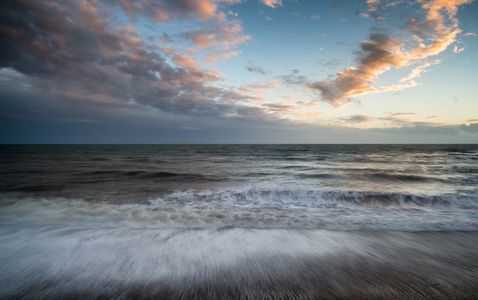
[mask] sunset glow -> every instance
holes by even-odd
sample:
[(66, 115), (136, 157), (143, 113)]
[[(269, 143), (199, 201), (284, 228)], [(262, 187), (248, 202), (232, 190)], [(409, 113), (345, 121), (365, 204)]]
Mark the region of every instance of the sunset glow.
[(193, 0), (125, 1), (101, 0), (37, 1), (17, 0), (0, 3), (0, 142), (5, 143), (478, 143), (478, 36), (478, 3), (471, 0), (366, 1), (242, 0)]

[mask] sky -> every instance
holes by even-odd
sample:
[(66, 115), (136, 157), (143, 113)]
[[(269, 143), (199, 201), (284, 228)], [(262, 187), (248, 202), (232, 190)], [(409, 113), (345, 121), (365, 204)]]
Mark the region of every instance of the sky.
[(331, 1), (299, 0), (10, 0), (0, 2), (0, 143), (336, 143), (478, 143), (478, 1), (468, 0), (363, 0), (335, 0)]

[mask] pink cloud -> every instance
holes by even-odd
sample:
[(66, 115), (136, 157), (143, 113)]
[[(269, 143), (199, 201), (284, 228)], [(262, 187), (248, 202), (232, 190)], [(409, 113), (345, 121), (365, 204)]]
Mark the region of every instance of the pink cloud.
[(250, 93), (259, 94), (271, 89), (280, 90), (282, 89), (278, 81), (274, 80), (272, 80), (272, 81), (264, 83), (258, 83), (250, 84), (246, 86), (241, 86), (240, 90), (246, 93)]
[(251, 37), (242, 33), (242, 27), (240, 21), (236, 20), (228, 20), (226, 14), (219, 12), (215, 18), (214, 27), (212, 28), (205, 28), (194, 30), (189, 30), (182, 34), (182, 37), (192, 42), (197, 47), (201, 49), (216, 47), (227, 49), (246, 42), (251, 39)]
[(214, 18), (217, 14), (218, 6), (224, 3), (229, 4), (240, 3), (241, 0), (171, 0), (143, 0), (139, 1), (121, 0), (117, 1), (127, 16), (134, 19), (137, 14), (143, 14), (154, 20), (165, 21), (169, 21), (175, 18), (197, 18), (199, 21), (206, 22)]
[(228, 20), (226, 13), (219, 12), (214, 19), (213, 27), (209, 27), (193, 30), (189, 30), (181, 34), (181, 37), (191, 42), (196, 48), (208, 50), (208, 55), (202, 59), (205, 61), (210, 62), (227, 59), (237, 56), (242, 52), (238, 51), (230, 51), (230, 49), (251, 40), (251, 36), (242, 33), (243, 29), (240, 20)]
[(182, 55), (177, 55), (173, 57), (172, 61), (176, 64), (188, 70), (195, 71), (200, 70), (200, 68), (199, 66), (193, 58), (188, 56)]
[(238, 55), (242, 52), (238, 51), (229, 51), (231, 52), (227, 52), (220, 54), (211, 54), (201, 59), (206, 62), (213, 63), (218, 61), (230, 59), (230, 58), (240, 56)]
[(271, 7), (272, 8), (278, 7), (282, 6), (282, 0), (260, 0), (260, 2), (267, 6)]

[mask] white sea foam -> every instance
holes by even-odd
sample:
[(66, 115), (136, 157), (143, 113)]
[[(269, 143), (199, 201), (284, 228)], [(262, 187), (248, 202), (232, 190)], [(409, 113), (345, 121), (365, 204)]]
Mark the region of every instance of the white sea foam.
[(53, 198), (3, 198), (0, 213), (0, 224), (36, 224), (40, 226), (63, 224), (78, 226), (149, 228), (214, 228), (229, 227), (262, 228), (328, 229), (339, 230), (378, 230), (413, 231), (478, 230), (478, 206), (476, 197), (463, 197), (446, 195), (438, 196), (426, 196), (314, 190), (274, 190), (234, 189), (236, 190), (177, 191), (152, 199), (146, 204), (131, 204), (93, 203), (75, 199)]
[[(404, 233), (369, 233), (316, 230), (225, 228), (217, 229), (167, 229), (119, 227), (103, 228), (90, 224), (75, 226), (64, 224), (44, 226), (15, 225), (0, 226), (0, 257), (2, 261), (2, 271), (0, 275), (0, 298), (95, 298), (100, 296), (118, 298), (139, 298), (138, 292), (147, 297), (160, 296), (166, 300), (170, 291), (175, 293), (171, 298), (217, 298), (217, 296), (197, 296), (202, 286), (210, 286), (210, 293), (227, 293), (227, 287), (235, 287), (236, 296), (229, 294), (228, 298), (238, 298), (241, 293), (254, 293), (261, 290), (267, 293), (277, 292), (276, 288), (282, 289), (286, 298), (294, 297), (294, 291), (305, 293), (322, 293), (321, 288), (330, 288), (330, 280), (340, 282), (353, 291), (356, 284), (372, 295), (377, 292), (382, 264), (388, 273), (393, 269), (412, 276), (411, 284), (418, 278), (443, 285), (450, 281), (449, 274), (458, 275), (456, 281), (466, 285), (473, 276), (466, 268), (465, 258), (473, 253), (473, 242), (464, 234), (453, 236), (441, 235), (449, 240), (442, 245), (440, 236)], [(443, 255), (461, 261), (455, 266), (443, 260)], [(332, 285), (333, 291), (339, 295), (341, 291)], [(129, 297), (122, 295), (124, 291), (132, 293)], [(372, 277), (374, 285), (366, 284)], [(361, 276), (368, 278), (362, 282)], [(428, 262), (422, 262), (424, 256)], [(385, 290), (380, 293), (391, 293)]]
[[(0, 275), (0, 298), (28, 288), (36, 287), (46, 293), (39, 297), (47, 297), (50, 290), (56, 293), (64, 291), (73, 291), (84, 287), (104, 289), (113, 282), (125, 285), (139, 282), (144, 283), (179, 280), (187, 276), (204, 280), (222, 269), (237, 268), (238, 272), (247, 272), (250, 267), (255, 269), (254, 265), (248, 267), (243, 264), (250, 258), (259, 259), (263, 257), (279, 257), (275, 264), (280, 265), (282, 260), (288, 257), (319, 256), (334, 253), (344, 248), (357, 251), (357, 247), (343, 234), (337, 233), (333, 235), (324, 231), (291, 232), (287, 230), (271, 230), (229, 229), (225, 230), (209, 229), (196, 230), (113, 228), (100, 228), (89, 225), (81, 226), (62, 226), (3, 226), (0, 230), (0, 256), (3, 260)], [(52, 286), (54, 282), (62, 282), (57, 286)]]

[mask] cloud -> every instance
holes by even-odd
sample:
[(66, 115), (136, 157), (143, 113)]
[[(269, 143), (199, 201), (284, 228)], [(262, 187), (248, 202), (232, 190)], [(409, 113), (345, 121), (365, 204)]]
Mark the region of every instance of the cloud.
[[(160, 111), (149, 113), (138, 110), (122, 110), (114, 109), (110, 106), (96, 106), (90, 107), (88, 102), (71, 100), (67, 102), (55, 103), (50, 97), (36, 96), (16, 90), (16, 95), (9, 93), (4, 89), (0, 89), (0, 99), (11, 99), (10, 102), (0, 100), (0, 134), (2, 143), (338, 143), (445, 143), (463, 143), (478, 142), (478, 132), (473, 132), (474, 126), (460, 129), (461, 124), (445, 126), (410, 126), (379, 129), (375, 128), (362, 129), (346, 126), (324, 126), (300, 123), (276, 118), (254, 118), (264, 113), (273, 117), (279, 114), (290, 115), (291, 111), (287, 110), (286, 103), (273, 103), (269, 106), (260, 104), (260, 108), (247, 108), (228, 112), (236, 117), (228, 118), (226, 123), (223, 118), (205, 118), (200, 115), (192, 114), (184, 117)], [(317, 111), (309, 112), (313, 120), (317, 120)], [(249, 114), (247, 120), (244, 114)], [(233, 96), (232, 92), (226, 95)], [(293, 113), (294, 108), (290, 107)]]
[(173, 41), (171, 37), (166, 33), (162, 33), (161, 35), (155, 36), (148, 36), (148, 40), (152, 41), (150, 42), (157, 41), (161, 43), (164, 44), (172, 43)]
[[(134, 19), (139, 14), (145, 15), (152, 20), (169, 21), (175, 18), (199, 18), (197, 19), (204, 22), (211, 20), (216, 14), (218, 8), (218, 4), (225, 3), (231, 4), (240, 2), (242, 0), (183, 0), (179, 1), (173, 0), (158, 0), (154, 1), (148, 0), (133, 1), (127, 0), (117, 0), (118, 3), (125, 13), (130, 19)], [(116, 1), (110, 0), (108, 1), (114, 3)]]
[[(367, 40), (362, 42), (357, 53), (357, 67), (351, 67), (337, 73), (336, 78), (331, 81), (318, 81), (309, 83), (308, 88), (320, 92), (322, 101), (337, 107), (350, 103), (353, 97), (371, 93), (402, 89), (418, 85), (411, 79), (418, 77), (425, 67), (433, 64), (438, 61), (428, 62), (424, 60), (443, 51), (451, 44), (456, 41), (456, 37), (461, 31), (458, 27), (458, 22), (455, 17), (459, 5), (472, 2), (469, 0), (457, 0), (451, 1), (432, 0), (420, 2), (424, 17), (414, 16), (409, 17), (404, 26), (402, 34), (395, 37), (382, 32), (369, 34)], [(381, 87), (373, 86), (381, 74), (393, 68), (398, 68), (417, 63), (423, 63), (406, 78), (396, 85)], [(380, 13), (380, 0), (368, 0), (368, 13)], [(424, 38), (431, 41), (425, 45)], [(395, 7), (402, 2), (396, 2)], [(412, 35), (408, 37), (407, 32)]]
[(409, 75), (408, 76), (403, 78), (399, 81), (400, 83), (404, 82), (409, 81), (415, 78), (420, 77), (422, 72), (427, 72), (429, 71), (425, 69), (433, 65), (435, 65), (441, 63), (442, 59), (438, 59), (430, 62), (426, 62), (419, 66), (413, 69)]
[(100, 122), (96, 120), (82, 119), (51, 119), (52, 121), (57, 122), (75, 123), (100, 123)]
[(260, 84), (260, 83), (255, 82), (257, 83), (250, 84), (246, 86), (243, 86), (239, 89), (245, 93), (249, 93), (258, 94), (265, 92), (265, 91), (270, 89), (281, 90), (279, 83), (275, 80), (269, 82)]
[[(458, 126), (459, 125), (442, 122), (431, 122), (427, 120), (439, 118), (439, 116), (433, 116), (423, 117), (423, 114), (415, 113), (395, 113), (376, 119), (388, 122), (393, 126), (401, 128), (433, 128), (435, 127), (444, 129), (445, 128), (457, 130)], [(430, 129), (428, 130), (432, 131), (435, 129)]]
[(202, 58), (203, 61), (212, 63), (218, 61), (230, 59), (230, 58), (240, 56), (238, 55), (242, 52), (240, 51), (232, 51), (228, 52), (220, 54), (212, 54)]
[(0, 89), (8, 87), (8, 88), (12, 89), (23, 90), (27, 90), (31, 88), (31, 81), (28, 77), (23, 74), (18, 72), (15, 70), (11, 68), (2, 68), (4, 69), (0, 69)]
[(456, 55), (457, 54), (465, 50), (466, 48), (467, 47), (458, 48), (455, 44), (453, 51)]
[(353, 115), (345, 117), (341, 117), (337, 119), (341, 122), (339, 123), (348, 123), (357, 124), (371, 122), (375, 120), (375, 119), (370, 117), (370, 116), (362, 114), (357, 114), (359, 115)]
[[(148, 44), (149, 39), (141, 39), (137, 29), (131, 26), (115, 27), (107, 16), (115, 6), (102, 6), (110, 3), (93, 0), (73, 1), (20, 1), (0, 1), (0, 38), (2, 46), (0, 65), (2, 80), (12, 81), (14, 75), (29, 84), (20, 87), (38, 98), (65, 103), (89, 103), (95, 107), (108, 107), (123, 110), (139, 110), (146, 111), (154, 109), (160, 112), (182, 115), (201, 115), (223, 117), (230, 115), (247, 118), (269, 118), (269, 114), (257, 105), (244, 103), (244, 99), (254, 99), (237, 91), (216, 87), (215, 82), (222, 80), (220, 72), (202, 69), (193, 57), (171, 47), (160, 48), (153, 44)], [(210, 32), (216, 35), (211, 43), (214, 51), (206, 60), (221, 59), (237, 55), (239, 51), (218, 52), (217, 48), (225, 50), (245, 41), (250, 37), (241, 34), (242, 29), (238, 22), (227, 20), (226, 14), (216, 12), (211, 17), (213, 27)], [(199, 7), (197, 3), (214, 4), (226, 1), (159, 1), (154, 3), (147, 1), (131, 2), (134, 7), (126, 7), (127, 1), (119, 1), (127, 13), (153, 13), (142, 9), (149, 5), (159, 5), (173, 18), (194, 17), (190, 14), (196, 13), (199, 19), (205, 19), (209, 10)], [(184, 11), (175, 10), (184, 6)], [(83, 117), (70, 119), (90, 119)]]
[(380, 4), (380, 0), (367, 0), (368, 9), (367, 12), (374, 12), (378, 11), (379, 6)]
[[(203, 67), (205, 62), (213, 62), (241, 55), (240, 46), (251, 41), (252, 37), (245, 33), (241, 22), (233, 18), (235, 13), (228, 14), (227, 5), (240, 1), (202, 0), (134, 0), (39, 0), (0, 1), (0, 134), (2, 141), (22, 141), (23, 134), (30, 137), (29, 142), (58, 142), (55, 137), (56, 132), (63, 132), (63, 142), (255, 142), (312, 142), (335, 141), (339, 132), (343, 141), (359, 141), (371, 131), (363, 131), (304, 125), (303, 121), (296, 123), (287, 120), (299, 115), (313, 115), (313, 121), (318, 122), (317, 112), (305, 94), (290, 99), (282, 95), (276, 97), (289, 100), (284, 103), (264, 96), (275, 95), (277, 89), (287, 92), (289, 87), (307, 86), (309, 80), (296, 69), (274, 81), (255, 83), (238, 87), (228, 86), (221, 72)], [(394, 41), (392, 36), (371, 36), (370, 40), (363, 43), (357, 63), (371, 66), (392, 61), (386, 54), (395, 52), (383, 45)], [(441, 127), (434, 123), (419, 122), (411, 116), (391, 115), (389, 121), (399, 126)], [(472, 119), (467, 125), (441, 126), (458, 134), (469, 135), (476, 130)], [(343, 122), (361, 124), (373, 119), (365, 115), (352, 115), (343, 118)], [(413, 29), (405, 26), (401, 29), (418, 37), (416, 29), (425, 28), (424, 19), (416, 18)], [(248, 71), (263, 75), (271, 72), (250, 62), (246, 67)], [(374, 88), (376, 92), (386, 89), (400, 89), (418, 75), (394, 86)], [(135, 24), (144, 24), (144, 17), (154, 21), (153, 26), (134, 28)], [(416, 62), (410, 58), (409, 63), (417, 63), (420, 72), (425, 72), (428, 67), (421, 61)], [(189, 31), (177, 32), (183, 22), (189, 25)], [(153, 29), (158, 33), (145, 38), (141, 34)], [(119, 24), (124, 19), (123, 11), (130, 20), (129, 25)], [(416, 58), (427, 53), (416, 46)], [(406, 42), (400, 38), (395, 37), (399, 48)], [(373, 75), (373, 68), (360, 67), (361, 72), (369, 71)], [(240, 133), (244, 138), (237, 140), (233, 138)], [(167, 33), (160, 31), (175, 27)], [(406, 50), (403, 54), (415, 54)], [(252, 131), (254, 138), (247, 137)], [(375, 77), (369, 79), (372, 85)], [(7, 135), (14, 138), (3, 139)]]
[(456, 139), (463, 138), (462, 141), (472, 141), (472, 138), (475, 138), (475, 143), (478, 136), (478, 123), (455, 125), (451, 124), (423, 123), (416, 122), (416, 123), (397, 127), (374, 129), (373, 130), (390, 134), (401, 134), (409, 136), (422, 136), (422, 140), (418, 139), (415, 142), (420, 143), (426, 142), (439, 143), (442, 141), (433, 138), (433, 136), (447, 136), (452, 139)]
[(261, 67), (255, 65), (251, 62), (249, 60), (248, 64), (249, 63), (245, 68), (250, 72), (257, 73), (263, 75), (267, 74), (266, 73), (266, 71)]
[(395, 1), (385, 1), (385, 4), (383, 1), (379, 0), (367, 0), (367, 5), (368, 7), (366, 12), (360, 13), (361, 16), (367, 18), (371, 17), (376, 21), (382, 21), (386, 20), (390, 12), (389, 11), (390, 8), (393, 8), (405, 2), (403, 0)]
[(282, 0), (260, 0), (260, 2), (267, 6), (271, 7), (272, 8), (278, 7), (282, 6)]
[(262, 105), (267, 108), (268, 111), (270, 111), (282, 113), (291, 112), (297, 109), (297, 106), (289, 104), (283, 103), (263, 103)]
[[(461, 131), (455, 126), (431, 126), (424, 124), (420, 125), (397, 127), (377, 129), (375, 130), (389, 134), (398, 134), (409, 135), (422, 136), (421, 143), (428, 142), (428, 141), (423, 139), (423, 135), (428, 137), (436, 135), (437, 136), (456, 136), (460, 135)], [(420, 140), (415, 141), (420, 143)], [(433, 141), (439, 141), (438, 139)]]
[(183, 55), (175, 55), (172, 59), (172, 60), (175, 64), (180, 66), (187, 70), (194, 72), (195, 71), (200, 71), (200, 68), (196, 61), (191, 57)]
[(400, 61), (390, 49), (397, 48), (400, 44), (399, 40), (384, 34), (370, 34), (367, 41), (362, 42), (361, 47), (361, 51), (359, 59), (359, 66), (356, 68), (348, 68), (341, 72), (337, 73), (337, 78), (330, 82), (321, 81), (308, 84), (311, 89), (317, 90), (321, 92), (323, 101), (337, 107), (349, 102), (352, 97), (369, 93), (377, 90), (371, 86), (371, 81), (380, 74), (388, 70), (393, 66), (398, 66)]
[(304, 75), (299, 75), (300, 71), (296, 69), (293, 69), (290, 74), (286, 75), (279, 76), (278, 78), (282, 79), (286, 84), (291, 85), (305, 85), (308, 81), (307, 77), (303, 76)]
[(478, 134), (478, 123), (473, 123), (469, 124), (464, 124), (459, 127), (461, 130), (467, 133), (474, 134)]
[(203, 28), (195, 30), (189, 30), (179, 35), (183, 38), (192, 42), (194, 46), (200, 49), (214, 48), (217, 50), (229, 50), (230, 48), (246, 42), (251, 39), (251, 37), (242, 33), (242, 27), (239, 20), (228, 20), (226, 14), (221, 12), (216, 15), (213, 28)]

